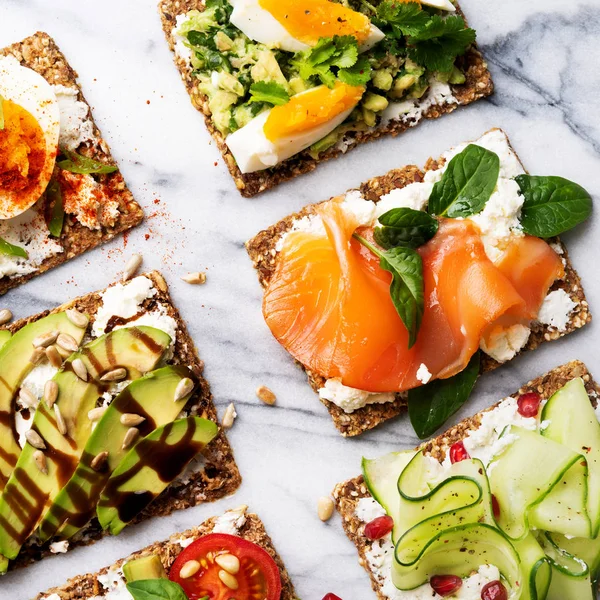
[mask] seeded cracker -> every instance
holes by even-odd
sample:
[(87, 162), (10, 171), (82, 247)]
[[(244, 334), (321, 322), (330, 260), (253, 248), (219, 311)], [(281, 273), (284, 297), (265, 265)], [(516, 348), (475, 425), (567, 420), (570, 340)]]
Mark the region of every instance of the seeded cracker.
[[(38, 275), (65, 262), (111, 239), (117, 235), (139, 224), (143, 218), (143, 212), (127, 187), (121, 173), (117, 171), (107, 175), (95, 175), (105, 196), (118, 204), (118, 215), (112, 227), (103, 227), (98, 230), (86, 228), (71, 215), (65, 215), (64, 227), (59, 242), (65, 251), (56, 255), (46, 258), (34, 273), (0, 278), (0, 295)], [(24, 40), (0, 50), (0, 55), (13, 55), (24, 66), (32, 69), (41, 75), (51, 84), (77, 88), (79, 101), (87, 103), (77, 82), (77, 73), (72, 69), (54, 41), (47, 33), (38, 32)], [(76, 152), (108, 164), (116, 164), (107, 145), (95, 123), (93, 124), (94, 144), (86, 143), (77, 148)], [(88, 117), (93, 122), (91, 108)]]
[[(322, 162), (337, 157), (345, 152), (335, 146), (321, 154), (317, 160), (310, 157), (307, 150), (268, 170), (245, 174), (241, 173), (220, 132), (213, 126), (207, 97), (199, 91), (190, 64), (175, 55), (175, 61), (194, 106), (204, 114), (207, 127), (213, 137), (238, 188), (243, 196), (252, 197), (285, 181), (313, 170)], [(458, 103), (433, 106), (423, 114), (423, 119), (435, 119), (458, 108), (490, 95), (493, 91), (493, 85), (487, 65), (477, 47), (473, 45), (461, 59), (466, 77), (465, 84), (451, 86), (452, 92)], [(193, 9), (204, 11), (204, 6), (201, 0), (162, 0), (159, 4), (159, 10), (165, 34), (171, 50), (174, 50), (175, 42), (172, 33), (176, 23), (176, 17)], [(369, 131), (353, 133), (353, 140), (345, 151), (384, 135), (398, 135), (416, 124), (394, 121)], [(456, 14), (465, 17), (456, 3), (457, 9)]]
[[(203, 452), (205, 463), (204, 470), (192, 474), (188, 482), (184, 484), (169, 486), (132, 524), (153, 517), (168, 515), (174, 511), (191, 507), (206, 502), (211, 502), (233, 493), (240, 486), (241, 478), (230, 447), (222, 430)], [(159, 303), (176, 322), (178, 330), (173, 359), (168, 363), (186, 365), (192, 370), (198, 381), (197, 389), (188, 402), (185, 409), (193, 409), (194, 414), (217, 422), (217, 415), (208, 383), (202, 375), (203, 363), (199, 358), (195, 346), (179, 313), (173, 304), (165, 280), (157, 271), (143, 274), (151, 279), (157, 292), (155, 296), (144, 301), (142, 308), (151, 312)], [(5, 328), (14, 333), (27, 324), (38, 320), (52, 313), (71, 308), (75, 308), (90, 317), (90, 327), (101, 304), (100, 291), (83, 296), (54, 309), (17, 321)], [(50, 555), (49, 543), (41, 547), (28, 541), (23, 547), (17, 559), (10, 562), (10, 570), (23, 567)], [(69, 548), (93, 543), (105, 535), (95, 518), (75, 539), (69, 540)]]
[[(82, 575), (72, 579), (64, 586), (53, 588), (37, 595), (36, 600), (40, 600), (52, 594), (58, 594), (61, 600), (79, 600), (90, 599), (103, 592), (103, 588), (98, 581), (98, 576), (106, 574), (109, 569), (116, 569), (122, 566), (125, 561), (148, 555), (155, 555), (159, 556), (164, 567), (168, 570), (182, 550), (179, 540), (189, 538), (198, 538), (211, 532), (215, 524), (216, 518), (211, 518), (195, 528), (182, 533), (172, 535), (169, 540), (156, 543), (117, 562), (110, 567), (105, 568), (95, 574)], [(292, 582), (282, 560), (276, 551), (270, 538), (266, 532), (263, 524), (256, 514), (247, 514), (245, 523), (239, 532), (239, 536), (258, 545), (269, 553), (279, 567), (282, 585), (281, 600), (294, 600), (296, 596)]]
[[(538, 323), (532, 324), (530, 337), (523, 351), (535, 349), (544, 342), (557, 339), (582, 327), (591, 321), (591, 316), (579, 276), (571, 264), (567, 250), (558, 237), (548, 241), (560, 245), (565, 267), (565, 278), (554, 283), (550, 290), (564, 289), (576, 305), (563, 332), (552, 327)], [(277, 257), (275, 248), (280, 237), (292, 227), (295, 220), (303, 216), (313, 213), (316, 204), (304, 206), (298, 213), (290, 215), (267, 229), (260, 232), (246, 244), (247, 251), (258, 273), (259, 281), (263, 287), (267, 285), (275, 269)], [(407, 405), (401, 394), (397, 394), (396, 402), (368, 405), (350, 414), (345, 413), (341, 408), (326, 400), (320, 399), (329, 411), (338, 430), (345, 436), (356, 436), (403, 412)], [(360, 191), (364, 198), (376, 203), (384, 195), (395, 189), (402, 188), (412, 183), (423, 181), (424, 173), (430, 170), (436, 170), (443, 165), (443, 160), (430, 158), (423, 169), (413, 165), (393, 170), (382, 176), (374, 178), (360, 185)], [(325, 379), (300, 365), (307, 373), (310, 384), (316, 392), (324, 385)], [(482, 373), (496, 368), (502, 364), (482, 353)]]
[[(336, 507), (342, 518), (342, 523), (346, 534), (356, 546), (360, 557), (359, 562), (369, 573), (373, 590), (375, 591), (379, 600), (388, 600), (380, 591), (380, 584), (373, 573), (369, 571), (365, 553), (371, 544), (362, 534), (362, 522), (357, 518), (355, 513), (358, 502), (361, 498), (370, 497), (361, 475), (336, 486), (333, 493)], [(582, 377), (592, 403), (596, 406), (600, 387), (592, 378), (585, 364), (579, 361), (573, 361), (550, 371), (546, 374), (531, 381), (522, 387), (511, 396), (515, 397), (527, 392), (536, 391), (543, 399), (547, 399), (572, 379), (578, 377)], [(421, 446), (428, 454), (441, 461), (452, 444), (464, 438), (468, 431), (476, 429), (481, 421), (482, 413), (494, 409), (497, 404), (484, 411), (466, 419), (443, 434)]]

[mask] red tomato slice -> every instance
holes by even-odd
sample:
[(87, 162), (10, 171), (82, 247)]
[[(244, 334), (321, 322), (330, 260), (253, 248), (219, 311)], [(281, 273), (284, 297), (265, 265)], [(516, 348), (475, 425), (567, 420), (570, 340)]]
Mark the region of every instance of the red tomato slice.
[[(253, 543), (236, 536), (225, 534), (209, 534), (200, 538), (182, 551), (172, 566), (168, 578), (181, 586), (190, 600), (201, 600), (205, 598), (212, 600), (280, 600), (281, 590), (281, 581), (279, 569), (270, 555), (260, 547)], [(230, 554), (238, 558), (240, 564), (239, 571), (232, 575), (238, 588), (228, 587), (218, 574), (224, 569), (214, 561), (218, 556)], [(181, 568), (190, 561), (197, 561), (201, 566), (195, 574), (185, 579), (180, 577)], [(231, 583), (231, 579), (226, 576), (222, 578)]]

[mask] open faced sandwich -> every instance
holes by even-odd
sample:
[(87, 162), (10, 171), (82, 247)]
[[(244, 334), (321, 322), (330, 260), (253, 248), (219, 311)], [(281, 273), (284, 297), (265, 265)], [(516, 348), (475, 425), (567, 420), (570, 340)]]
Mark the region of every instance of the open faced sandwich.
[(94, 122), (88, 105), (77, 82), (77, 75), (48, 34), (39, 32), (25, 40), (0, 50), (0, 294), (40, 273), (59, 265), (140, 223), (144, 214), (127, 188), (106, 144)]
[(220, 428), (208, 385), (202, 376), (202, 364), (178, 312), (172, 304), (164, 278), (155, 271), (74, 300), (51, 311), (19, 321), (0, 331), (0, 534), (0, 570), (23, 566), (50, 554), (66, 552), (71, 546), (91, 543), (106, 533), (117, 534), (130, 523), (220, 498), (236, 490), (241, 480), (228, 443)]
[(466, 600), (595, 600), (600, 563), (600, 417), (597, 406), (599, 389), (582, 363), (573, 361), (525, 385), (520, 391), (415, 450), (389, 454), (375, 459), (363, 459), (363, 476), (338, 485), (333, 494), (347, 534), (357, 547), (361, 563), (368, 572), (379, 600), (461, 599)]
[(435, 118), (492, 93), (493, 86), (487, 67), (475, 45), (475, 31), (468, 27), (456, 3), (449, 0), (408, 1), (376, 0), (372, 3), (355, 0), (161, 0), (159, 7), (167, 39), (176, 56), (176, 62), (196, 108), (202, 111), (238, 188), (244, 196), (252, 196), (294, 176), (314, 169), (319, 162), (337, 156), (358, 145), (385, 134), (395, 135), (427, 118)]
[(412, 165), (393, 171), (329, 201), (308, 206), (257, 235), (246, 244), (264, 289), (263, 315), (274, 337), (306, 369), (311, 383), (344, 435), (356, 435), (398, 414), (407, 404), (411, 423), (421, 439), (432, 435), (468, 397), (479, 373), (496, 367), (523, 351), (584, 326), (591, 318), (579, 279), (569, 262), (565, 247), (556, 236), (586, 219), (591, 211), (592, 199), (581, 186), (559, 177), (527, 175), (502, 130), (493, 129), (474, 142), (462, 144), (420, 169)]

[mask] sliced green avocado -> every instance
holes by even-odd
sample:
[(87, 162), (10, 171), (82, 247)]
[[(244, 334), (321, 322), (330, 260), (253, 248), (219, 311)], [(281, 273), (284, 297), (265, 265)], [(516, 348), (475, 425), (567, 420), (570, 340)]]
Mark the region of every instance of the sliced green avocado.
[(0, 349), (5, 345), (12, 336), (11, 332), (8, 330), (0, 330)]
[(172, 482), (182, 473), (187, 465), (217, 434), (218, 428), (214, 422), (198, 417), (189, 417), (178, 420), (156, 429), (130, 450), (112, 474), (98, 502), (97, 513), (101, 526), (116, 535)]
[(85, 333), (85, 328), (79, 328), (72, 323), (64, 312), (50, 315), (23, 327), (10, 338), (0, 349), (0, 380), (2, 384), (0, 388), (0, 438), (2, 442), (0, 449), (0, 491), (3, 489), (16, 464), (21, 451), (18, 441), (18, 436), (15, 425), (15, 403), (16, 395), (24, 379), (35, 366), (29, 361), (34, 349), (32, 343), (38, 336), (56, 331), (69, 334), (80, 343)]
[[(133, 382), (117, 396), (90, 435), (76, 470), (68, 483), (59, 493), (39, 527), (38, 536), (42, 543), (58, 533), (62, 539), (70, 538), (94, 516), (97, 502), (101, 492), (113, 471), (130, 448), (123, 449), (124, 439), (129, 427), (120, 422), (122, 414), (132, 414), (142, 416), (145, 420), (137, 426), (142, 438), (155, 429), (174, 420), (183, 408), (189, 398), (189, 394), (177, 401), (173, 401), (177, 387), (184, 378), (194, 379), (193, 373), (186, 366), (169, 366), (151, 372), (144, 377)], [(102, 452), (108, 452), (108, 461), (105, 469), (99, 472), (91, 468), (91, 461)]]
[[(131, 327), (110, 332), (87, 345), (67, 359), (54, 379), (59, 389), (56, 403), (67, 428), (67, 434), (62, 435), (59, 431), (55, 412), (44, 403), (40, 403), (33, 419), (32, 430), (40, 435), (45, 445), (44, 454), (47, 472), (42, 472), (36, 462), (36, 449), (30, 443), (26, 444), (0, 499), (0, 554), (10, 559), (14, 559), (25, 541), (35, 529), (60, 491), (67, 483), (75, 470), (91, 432), (92, 424), (87, 415), (108, 387), (99, 380), (102, 375), (119, 367), (128, 369), (128, 379), (136, 379), (156, 366), (170, 345), (170, 337), (162, 331), (149, 327)], [(86, 382), (74, 373), (73, 362), (80, 358), (89, 373)]]
[(167, 574), (161, 561), (157, 555), (150, 555), (126, 562), (123, 567), (123, 573), (126, 579), (127, 583), (140, 580), (157, 579), (164, 579), (168, 578)]

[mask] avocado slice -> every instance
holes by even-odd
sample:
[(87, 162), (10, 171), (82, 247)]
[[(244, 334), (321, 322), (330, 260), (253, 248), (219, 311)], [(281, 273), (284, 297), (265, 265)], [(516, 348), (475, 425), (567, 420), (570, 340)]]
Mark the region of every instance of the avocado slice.
[[(189, 398), (190, 394), (177, 401), (173, 401), (178, 384), (185, 378), (194, 379), (193, 373), (186, 366), (168, 366), (148, 373), (145, 377), (133, 382), (115, 398), (89, 437), (76, 470), (67, 484), (59, 493), (39, 527), (38, 536), (42, 543), (58, 533), (62, 539), (70, 538), (82, 528), (95, 514), (96, 505), (101, 492), (113, 471), (127, 452), (123, 447), (124, 439), (129, 427), (120, 422), (121, 415), (128, 413), (142, 416), (146, 419), (137, 426), (141, 437), (145, 436), (155, 429), (174, 420), (183, 408)], [(105, 469), (96, 472), (91, 466), (92, 459), (102, 452), (108, 452), (108, 461)]]
[(157, 555), (149, 555), (126, 562), (123, 566), (123, 573), (128, 584), (139, 580), (158, 579), (164, 579), (168, 578), (167, 574), (161, 561)]
[[(57, 403), (67, 428), (67, 435), (60, 434), (54, 410), (49, 409), (45, 403), (40, 403), (33, 420), (32, 430), (40, 435), (46, 446), (44, 453), (47, 472), (42, 472), (36, 462), (36, 449), (30, 443), (26, 444), (0, 499), (0, 554), (10, 559), (16, 558), (23, 543), (35, 529), (59, 492), (68, 482), (76, 467), (92, 429), (92, 424), (87, 416), (108, 386), (99, 380), (102, 375), (118, 367), (127, 368), (129, 379), (138, 379), (143, 373), (153, 369), (170, 346), (170, 336), (164, 332), (151, 327), (131, 327), (110, 332), (87, 345), (67, 359), (54, 379), (59, 389)], [(81, 379), (74, 373), (73, 362), (79, 358), (86, 366), (88, 374), (87, 381)]]
[(24, 379), (35, 366), (29, 361), (34, 349), (32, 343), (38, 336), (55, 331), (72, 335), (79, 344), (85, 333), (85, 328), (79, 328), (72, 323), (64, 312), (48, 315), (48, 316), (27, 325), (22, 328), (6, 341), (0, 350), (0, 381), (4, 384), (0, 386), (0, 438), (2, 442), (0, 448), (0, 492), (3, 489), (14, 469), (21, 452), (15, 425), (15, 407), (16, 395)]
[(11, 332), (8, 330), (0, 330), (0, 349), (5, 345), (12, 336)]
[(139, 442), (123, 459), (112, 474), (105, 487), (98, 503), (97, 514), (101, 526), (116, 535), (172, 482), (182, 473), (187, 465), (217, 434), (219, 428), (214, 422), (198, 417), (189, 417), (177, 420), (155, 430)]

